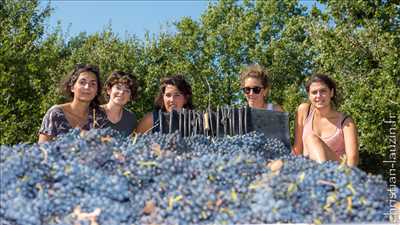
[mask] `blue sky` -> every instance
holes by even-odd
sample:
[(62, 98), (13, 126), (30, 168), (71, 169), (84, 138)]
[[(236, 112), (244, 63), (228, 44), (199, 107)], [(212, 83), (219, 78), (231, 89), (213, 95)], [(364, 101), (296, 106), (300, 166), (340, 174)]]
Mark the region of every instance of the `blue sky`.
[[(207, 0), (117, 0), (104, 0), (100, 1), (90, 0), (52, 0), (51, 5), (54, 9), (48, 23), (50, 32), (55, 28), (59, 21), (61, 24), (62, 30), (68, 38), (75, 36), (81, 32), (86, 32), (89, 34), (100, 32), (110, 24), (113, 31), (118, 34), (120, 38), (125, 38), (127, 34), (131, 36), (136, 35), (139, 39), (143, 39), (146, 31), (152, 34), (156, 34), (162, 31), (174, 31), (166, 25), (169, 23), (180, 20), (183, 16), (187, 16), (193, 19), (198, 20), (203, 12), (206, 10), (209, 3)], [(308, 6), (312, 6), (316, 1), (311, 0), (307, 1), (302, 1), (302, 3)], [(43, 0), (40, 4), (45, 5), (49, 2)]]

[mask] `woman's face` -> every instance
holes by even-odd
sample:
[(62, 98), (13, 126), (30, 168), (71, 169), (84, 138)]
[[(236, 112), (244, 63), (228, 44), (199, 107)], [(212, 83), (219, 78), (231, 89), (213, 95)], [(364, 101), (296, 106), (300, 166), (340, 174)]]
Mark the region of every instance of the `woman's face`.
[(167, 112), (171, 112), (173, 109), (178, 111), (181, 110), (186, 103), (186, 97), (178, 90), (176, 86), (172, 85), (167, 85), (165, 88), (164, 94), (163, 97), (164, 105), (166, 109)]
[(334, 95), (334, 91), (329, 88), (325, 83), (321, 82), (314, 82), (310, 84), (308, 96), (310, 101), (315, 108), (318, 108), (329, 107), (331, 103), (331, 99)]
[(128, 85), (123, 83), (116, 83), (110, 88), (108, 88), (107, 93), (109, 96), (109, 102), (110, 102), (117, 105), (122, 107), (128, 103), (131, 99), (131, 91)]
[(74, 93), (74, 99), (85, 102), (90, 102), (94, 99), (97, 94), (98, 88), (98, 82), (95, 74), (91, 72), (81, 72), (79, 76), (75, 83), (71, 88), (71, 92)]
[(250, 107), (254, 107), (254, 105), (263, 105), (268, 91), (268, 89), (263, 87), (262, 83), (259, 79), (251, 77), (249, 77), (245, 79), (243, 88), (245, 96)]

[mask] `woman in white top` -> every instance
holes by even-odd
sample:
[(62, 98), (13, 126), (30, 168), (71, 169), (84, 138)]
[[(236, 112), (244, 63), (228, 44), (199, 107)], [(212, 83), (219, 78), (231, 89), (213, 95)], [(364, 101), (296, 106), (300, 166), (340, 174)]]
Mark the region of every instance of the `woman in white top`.
[(268, 103), (265, 101), (268, 97), (271, 87), (268, 77), (267, 71), (261, 66), (257, 64), (253, 64), (247, 67), (246, 67), (244, 71), (240, 74), (240, 80), (241, 88), (245, 95), (249, 107), (259, 109), (267, 109), (267, 110), (283, 112), (283, 110), (281, 106), (277, 104)]

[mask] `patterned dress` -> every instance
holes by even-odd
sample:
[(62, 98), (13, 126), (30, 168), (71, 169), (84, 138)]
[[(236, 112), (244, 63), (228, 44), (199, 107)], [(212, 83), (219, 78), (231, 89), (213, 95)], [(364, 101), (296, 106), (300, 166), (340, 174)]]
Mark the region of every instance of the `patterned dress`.
[[(65, 134), (71, 129), (73, 129), (69, 123), (63, 110), (61, 105), (55, 105), (49, 109), (45, 115), (43, 119), (41, 127), (39, 131), (40, 134), (44, 134), (46, 135), (55, 137), (61, 134)], [(98, 128), (96, 129), (104, 128), (106, 125), (108, 120), (105, 111), (99, 107), (98, 109), (90, 108), (88, 117), (87, 122), (80, 128), (83, 130), (89, 130), (93, 128)]]

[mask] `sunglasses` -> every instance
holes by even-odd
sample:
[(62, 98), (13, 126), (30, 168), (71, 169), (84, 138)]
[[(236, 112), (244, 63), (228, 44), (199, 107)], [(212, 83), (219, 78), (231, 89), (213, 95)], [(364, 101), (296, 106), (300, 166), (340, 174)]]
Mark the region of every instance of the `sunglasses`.
[(242, 89), (245, 94), (250, 94), (250, 93), (252, 89), (253, 93), (258, 94), (260, 93), (263, 88), (264, 87), (251, 87), (253, 88), (249, 87), (246, 87), (242, 88)]

